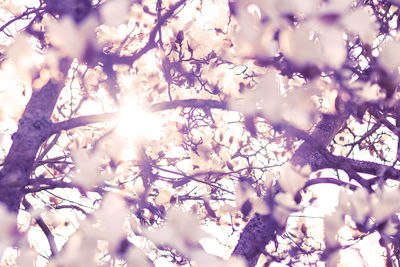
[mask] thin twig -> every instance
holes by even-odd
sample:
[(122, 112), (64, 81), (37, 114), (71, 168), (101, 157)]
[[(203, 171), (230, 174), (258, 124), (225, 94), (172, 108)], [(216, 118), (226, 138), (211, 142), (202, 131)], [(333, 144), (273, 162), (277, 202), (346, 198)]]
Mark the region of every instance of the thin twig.
[[(34, 218), (36, 222), (39, 226), (45, 235), (48, 241), (51, 253), (50, 258), (52, 258), (57, 255), (58, 251), (57, 252), (57, 248), (53, 234), (52, 234), (50, 229), (46, 223), (44, 221), (41, 215), (36, 216), (38, 217), (34, 217)], [(32, 205), (28, 202), (26, 198), (24, 197), (22, 201), (22, 203), (27, 211), (31, 211), (33, 209)]]

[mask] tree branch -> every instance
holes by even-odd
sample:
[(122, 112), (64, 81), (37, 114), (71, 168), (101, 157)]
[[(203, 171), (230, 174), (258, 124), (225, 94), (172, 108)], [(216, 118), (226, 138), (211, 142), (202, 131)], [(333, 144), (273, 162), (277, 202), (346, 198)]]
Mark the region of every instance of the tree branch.
[(157, 33), (161, 28), (164, 23), (170, 18), (171, 18), (176, 10), (186, 2), (186, 0), (179, 0), (176, 4), (172, 5), (168, 11), (160, 17), (156, 24), (149, 34), (149, 39), (145, 46), (138, 51), (132, 55), (128, 56), (121, 56), (114, 54), (106, 55), (108, 54), (103, 54), (104, 60), (107, 63), (109, 59), (113, 64), (120, 64), (131, 65), (143, 55), (149, 51), (156, 47), (156, 41), (155, 41)]
[[(34, 218), (37, 223), (45, 235), (48, 241), (51, 253), (50, 258), (51, 258), (57, 255), (58, 251), (57, 252), (57, 248), (53, 234), (52, 234), (50, 229), (44, 221), (40, 214), (38, 216)], [(22, 203), (27, 211), (31, 211), (32, 209), (32, 205), (28, 202), (26, 198), (23, 198)]]
[[(210, 100), (202, 99), (188, 99), (184, 100), (173, 100), (175, 101), (157, 103), (143, 108), (147, 110), (154, 112), (163, 111), (180, 107), (187, 108), (212, 109), (227, 109), (228, 107), (227, 102), (223, 101)], [(118, 112), (114, 112), (112, 113), (106, 113), (95, 115), (91, 115), (78, 117), (67, 120), (62, 122), (54, 123), (52, 127), (52, 134), (57, 133), (63, 130), (69, 130), (78, 127), (84, 126), (90, 124), (97, 123), (101, 123), (116, 119), (118, 116)]]
[[(291, 127), (291, 132), (300, 133), (305, 141), (301, 144), (294, 154), (291, 160), (291, 164), (303, 166), (309, 164), (314, 171), (325, 165), (329, 165), (329, 161), (324, 154), (331, 155), (326, 149), (326, 153), (322, 152), (325, 147), (330, 144), (334, 137), (341, 128), (343, 124), (347, 119), (350, 114), (343, 114), (329, 115), (323, 114), (322, 118), (318, 123), (310, 135)], [(265, 246), (271, 241), (275, 239), (278, 232), (279, 231), (278, 224), (273, 214), (263, 216), (256, 214), (248, 223), (241, 234), (237, 244), (233, 253), (233, 255), (239, 255), (245, 258), (249, 267), (254, 267), (257, 263), (260, 254), (265, 250)]]
[(76, 205), (69, 204), (71, 205), (67, 205), (55, 206), (54, 209), (74, 209), (81, 212), (82, 213), (87, 216), (88, 216), (88, 213), (82, 208)]
[[(356, 172), (375, 175), (379, 175), (386, 179), (400, 179), (400, 170), (390, 166), (374, 162), (352, 159), (340, 156), (333, 155), (325, 148), (332, 140), (349, 116), (341, 114), (342, 115), (323, 114), (322, 119), (318, 123), (311, 134), (298, 129), (287, 123), (282, 123), (279, 125), (291, 135), (304, 141), (296, 151), (291, 160), (294, 165), (297, 164), (303, 166), (310, 163), (313, 171), (326, 168), (341, 169), (347, 171), (352, 170)], [(213, 109), (218, 109), (236, 111), (231, 109), (226, 101), (222, 101), (203, 99), (187, 99), (183, 100), (177, 100), (158, 103), (143, 108), (152, 112), (156, 112), (168, 110), (180, 107), (184, 108)], [(78, 127), (84, 126), (89, 124), (106, 122), (118, 118), (118, 112), (107, 113), (96, 115), (91, 115), (73, 118), (72, 119), (54, 124), (52, 128), (53, 133)], [(256, 114), (262, 117), (262, 114)]]
[[(18, 131), (12, 135), (13, 143), (4, 161), (3, 166), (0, 172), (0, 202), (4, 203), (11, 212), (18, 213), (21, 201), (24, 195), (24, 187), (27, 183), (30, 176), (33, 170), (34, 160), (41, 144), (50, 136), (53, 134), (51, 127), (52, 125), (50, 118), (64, 84), (61, 82), (51, 79), (39, 90), (34, 92), (26, 106), (18, 125)], [(68, 70), (71, 61), (67, 59), (62, 59), (60, 63), (61, 72), (65, 75)], [(17, 184), (20, 186), (9, 186), (9, 184)]]
[(107, 113), (92, 115), (83, 116), (72, 118), (68, 120), (56, 123), (53, 124), (52, 129), (52, 134), (54, 134), (62, 131), (63, 130), (68, 130), (79, 127), (85, 126), (91, 124), (108, 122), (108, 121), (116, 119), (118, 114), (117, 112), (112, 112), (114, 113)]
[(319, 178), (311, 179), (306, 182), (303, 188), (304, 189), (311, 186), (319, 184), (334, 184), (339, 186), (343, 186), (343, 187), (347, 186), (352, 190), (356, 190), (358, 187), (352, 184), (336, 179), (336, 178), (321, 177)]
[(33, 9), (29, 8), (27, 10), (21, 14), (8, 21), (0, 27), (0, 32), (2, 32), (10, 25), (18, 20), (22, 19), (23, 17), (27, 17), (27, 19), (29, 15), (36, 13), (45, 9), (41, 6)]
[(244, 257), (249, 267), (252, 267), (256, 265), (261, 254), (265, 249), (266, 244), (271, 240), (275, 239), (277, 231), (279, 230), (279, 226), (272, 214), (266, 215), (255, 214), (255, 215), (247, 224), (243, 230), (240, 236), (238, 243), (233, 251), (232, 255), (235, 255)]
[(306, 141), (301, 144), (292, 157), (291, 162), (293, 165), (297, 165), (304, 166), (309, 164), (314, 172), (322, 167), (320, 166), (326, 166), (330, 164), (327, 162), (327, 158), (323, 156), (320, 150), (316, 149), (316, 146), (320, 147), (324, 149), (330, 144), (334, 137), (341, 128), (349, 116), (349, 114), (323, 114), (322, 119), (318, 122), (310, 136), (310, 141), (308, 142)]

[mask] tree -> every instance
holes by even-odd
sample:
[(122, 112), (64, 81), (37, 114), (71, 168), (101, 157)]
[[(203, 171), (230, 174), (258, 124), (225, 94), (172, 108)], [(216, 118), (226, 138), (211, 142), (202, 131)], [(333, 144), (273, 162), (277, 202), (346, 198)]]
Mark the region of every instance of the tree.
[(400, 266), (399, 178), (400, 124), (398, 85), (400, 65), (398, 31), (400, 0), (367, 0), (293, 1), (289, 0), (251, 1), (181, 0), (177, 1), (119, 0), (40, 0), (22, 2), (4, 1), (1, 5), (3, 24), (0, 28), (2, 38), (1, 71), (0, 143), (2, 148), (0, 177), (1, 227), (0, 250), (3, 266), (92, 266), (96, 265), (119, 266), (248, 266), (282, 264), (293, 266), (352, 264), (369, 261), (374, 265)]

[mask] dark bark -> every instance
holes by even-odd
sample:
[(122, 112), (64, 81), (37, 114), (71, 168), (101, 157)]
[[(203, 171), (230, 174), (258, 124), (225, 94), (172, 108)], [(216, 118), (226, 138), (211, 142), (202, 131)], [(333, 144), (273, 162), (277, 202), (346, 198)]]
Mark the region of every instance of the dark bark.
[(245, 227), (242, 232), (238, 243), (233, 252), (233, 255), (235, 255), (244, 257), (247, 262), (248, 266), (255, 266), (261, 254), (265, 249), (266, 244), (270, 241), (275, 239), (278, 228), (279, 227), (276, 221), (272, 215), (265, 215), (255, 214), (255, 216), (249, 221)]
[[(55, 126), (50, 119), (60, 93), (64, 85), (62, 78), (61, 81), (51, 80), (39, 90), (33, 93), (28, 103), (18, 124), (18, 131), (12, 135), (13, 143), (3, 163), (3, 167), (0, 171), (0, 200), (11, 212), (18, 213), (21, 201), (24, 195), (24, 187), (28, 184), (29, 178), (33, 171), (34, 161), (39, 148), (44, 141), (54, 133), (64, 129), (62, 123)], [(78, 24), (92, 11), (91, 1), (78, 1), (72, 0), (64, 3), (66, 1), (45, 1), (45, 11), (58, 16), (71, 15)], [(177, 9), (185, 4), (186, 0), (180, 0), (161, 16), (150, 34), (149, 40), (145, 47), (140, 50), (132, 56), (125, 58), (130, 65), (148, 51), (156, 47), (155, 43), (157, 32), (168, 19), (172, 17), (174, 13)], [(81, 125), (89, 124), (93, 116), (88, 116), (86, 119), (74, 120), (69, 121), (68, 127), (73, 128)], [(70, 65), (71, 59), (64, 59), (60, 61), (60, 71), (66, 76)], [(118, 63), (119, 57), (114, 55), (103, 55), (109, 62), (110, 65)], [(112, 114), (106, 119), (111, 119)], [(2, 28), (8, 27), (5, 24)], [(105, 68), (109, 65), (105, 64)]]
[(310, 134), (311, 139), (310, 142), (306, 141), (301, 144), (292, 157), (291, 162), (293, 165), (297, 165), (304, 166), (308, 164), (310, 165), (312, 170), (315, 171), (322, 168), (320, 166), (329, 166), (330, 164), (328, 160), (318, 148), (322, 148), (324, 149), (329, 145), (344, 123), (348, 119), (348, 114), (324, 114), (322, 118), (316, 126), (311, 135)]
[[(301, 166), (310, 165), (313, 171), (317, 170), (323, 166), (328, 166), (332, 164), (327, 156), (323, 155), (325, 151), (319, 151), (329, 145), (332, 140), (341, 128), (344, 123), (348, 118), (348, 114), (338, 114), (336, 115), (323, 115), (322, 118), (315, 127), (310, 136), (311, 140), (307, 140), (301, 144), (294, 154), (291, 160), (292, 164)], [(271, 241), (275, 240), (277, 235), (279, 232), (279, 226), (272, 214), (263, 216), (258, 214), (256, 214), (248, 223), (242, 232), (232, 255), (242, 256), (246, 261), (248, 266), (252, 267), (256, 265), (261, 254), (265, 249), (266, 245)]]
[[(32, 173), (35, 158), (39, 148), (44, 141), (52, 135), (52, 123), (50, 119), (60, 93), (64, 85), (62, 82), (51, 80), (39, 90), (33, 93), (26, 107), (18, 124), (18, 130), (12, 136), (13, 143), (4, 161), (3, 166), (0, 172), (0, 202), (4, 204), (11, 212), (18, 213), (21, 201), (24, 195), (24, 188), (28, 183), (29, 178)], [(61, 66), (65, 75), (70, 63), (62, 60)]]

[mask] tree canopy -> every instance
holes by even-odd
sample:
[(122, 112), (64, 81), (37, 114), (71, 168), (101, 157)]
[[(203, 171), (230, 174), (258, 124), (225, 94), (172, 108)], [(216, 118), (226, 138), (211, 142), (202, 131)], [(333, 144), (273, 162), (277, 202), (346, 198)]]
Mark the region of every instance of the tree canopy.
[(0, 45), (0, 244), (1, 266), (227, 266), (240, 267), (269, 266), (400, 266), (400, 99), (397, 89), (400, 78), (400, 0), (390, 0), (45, 0), (15, 1), (1, 1)]

